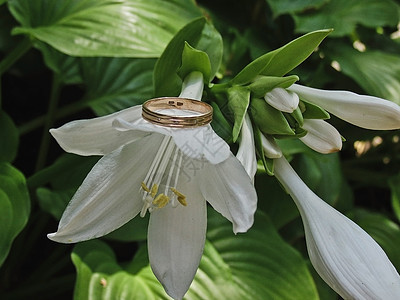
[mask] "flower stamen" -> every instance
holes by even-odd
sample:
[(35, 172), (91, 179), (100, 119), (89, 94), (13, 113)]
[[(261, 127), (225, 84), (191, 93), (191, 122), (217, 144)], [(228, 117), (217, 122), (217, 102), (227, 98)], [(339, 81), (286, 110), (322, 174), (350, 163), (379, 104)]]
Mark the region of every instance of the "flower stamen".
[(177, 200), (184, 206), (187, 206), (186, 196), (174, 188), (171, 188), (171, 191), (177, 196)]
[(154, 205), (158, 207), (156, 208), (162, 208), (166, 206), (169, 202), (170, 198), (164, 194), (162, 193), (157, 196), (152, 203)]

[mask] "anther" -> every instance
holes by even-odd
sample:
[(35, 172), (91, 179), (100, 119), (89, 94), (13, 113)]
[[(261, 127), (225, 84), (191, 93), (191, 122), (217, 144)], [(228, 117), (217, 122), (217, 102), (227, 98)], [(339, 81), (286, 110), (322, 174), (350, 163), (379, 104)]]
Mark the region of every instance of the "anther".
[(170, 199), (169, 197), (164, 194), (159, 194), (154, 200), (152, 203), (154, 205), (158, 207), (158, 208), (162, 208), (167, 205)]
[(184, 206), (187, 206), (186, 197), (185, 195), (181, 193), (177, 190), (175, 188), (171, 188), (171, 191), (177, 196), (177, 200)]

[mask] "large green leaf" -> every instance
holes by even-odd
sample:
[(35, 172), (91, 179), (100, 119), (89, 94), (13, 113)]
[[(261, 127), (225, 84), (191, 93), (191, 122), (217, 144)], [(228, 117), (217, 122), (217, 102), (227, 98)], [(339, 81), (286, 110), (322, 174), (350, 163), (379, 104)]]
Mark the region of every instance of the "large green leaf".
[(0, 165), (0, 240), (0, 266), (4, 261), (8, 254), (13, 241), (26, 224), (28, 220), (30, 211), (30, 199), (23, 174), (9, 164), (2, 162)]
[(395, 176), (392, 176), (388, 181), (389, 186), (391, 191), (391, 197), (392, 207), (395, 215), (398, 221), (400, 221), (400, 173)]
[(357, 24), (361, 24), (365, 26), (375, 28), (381, 26), (396, 26), (399, 21), (399, 12), (398, 5), (394, 2), (390, 0), (332, 0), (318, 10), (303, 14), (294, 16), (297, 32), (307, 32), (323, 28), (335, 28), (331, 36), (344, 36), (353, 32)]
[(87, 242), (78, 244), (75, 248), (72, 254), (72, 260), (76, 268), (77, 273), (77, 277), (74, 294), (74, 299), (79, 300), (94, 299), (98, 300), (107, 299), (135, 299), (169, 299), (155, 277), (152, 273), (150, 267), (145, 263), (148, 259), (144, 247), (136, 255), (134, 259), (130, 264), (132, 266), (125, 269), (120, 266), (116, 260), (116, 256), (110, 247), (104, 243), (97, 240)]
[(66, 55), (51, 47), (49, 45), (39, 41), (35, 42), (35, 47), (40, 50), (43, 56), (46, 66), (50, 68), (54, 72), (57, 74), (59, 81), (60, 81), (66, 84), (77, 84), (82, 82), (80, 66), (79, 62), (79, 58)]
[(0, 110), (0, 161), (12, 162), (15, 158), (17, 154), (19, 139), (18, 131), (13, 121), (4, 111)]
[(354, 80), (369, 94), (388, 99), (400, 104), (400, 56), (379, 51), (372, 51), (360, 52), (346, 45), (341, 44), (334, 48), (330, 47), (327, 55), (333, 60), (337, 61), (340, 65), (341, 71)]
[[(215, 211), (209, 209), (209, 227), (203, 256), (194, 281), (184, 299), (191, 300), (216, 299), (228, 300), (272, 299), (276, 300), (299, 299), (319, 299), (317, 294), (315, 285), (304, 260), (299, 253), (281, 239), (267, 217), (261, 213), (257, 214), (255, 225), (248, 233), (235, 236), (232, 231), (232, 225)], [(77, 270), (77, 279), (75, 289), (75, 299), (88, 299), (89, 295), (95, 299), (119, 299), (121, 295), (125, 295), (124, 299), (169, 299), (162, 289), (161, 285), (157, 282), (147, 263), (148, 259), (146, 247), (141, 247), (133, 260), (123, 265), (118, 263), (112, 249), (102, 242), (98, 241), (77, 244), (71, 257)]]
[(188, 24), (177, 33), (168, 45), (156, 64), (154, 71), (154, 84), (156, 96), (177, 96), (180, 92), (182, 81), (177, 73), (182, 61), (182, 53), (186, 42), (196, 49), (207, 53), (211, 64), (211, 69), (210, 80), (213, 78), (218, 69), (221, 62), (222, 52), (222, 38), (216, 29), (203, 18), (199, 18)]
[(330, 1), (331, 0), (266, 0), (267, 2), (270, 6), (274, 16), (275, 17), (279, 16), (279, 15), (287, 13), (300, 12), (305, 10), (318, 8), (324, 4)]
[[(213, 210), (209, 210), (209, 218), (207, 238), (211, 243), (224, 263), (226, 267), (220, 268), (224, 274), (230, 271), (230, 284), (236, 287), (236, 293), (232, 286), (224, 298), (217, 299), (272, 299), (277, 300), (282, 299), (319, 299), (315, 286), (304, 260), (300, 254), (285, 242), (281, 238), (267, 216), (261, 213), (257, 213), (253, 227), (246, 233), (235, 236), (232, 232), (232, 225)], [(209, 293), (222, 288), (217, 280), (218, 276), (210, 276), (207, 268), (199, 268), (210, 278), (209, 285), (204, 284), (205, 287), (210, 286)], [(187, 296), (195, 290), (193, 285)], [(212, 293), (209, 297), (199, 299), (212, 299)]]
[(10, 10), (21, 25), (13, 30), (13, 34), (27, 34), (50, 45), (63, 53), (74, 56), (113, 56), (136, 57), (158, 57), (174, 34), (190, 20), (201, 15), (194, 1), (180, 0), (67, 0), (60, 1), (45, 0), (8, 0)]
[(363, 210), (357, 210), (355, 213), (355, 221), (375, 239), (381, 246), (385, 251), (391, 261), (398, 270), (400, 270), (400, 229), (399, 225), (395, 223), (385, 216), (381, 214), (370, 212)]
[(81, 105), (90, 106), (98, 116), (105, 115), (135, 105), (141, 104), (153, 96), (153, 86), (152, 77), (155, 59), (110, 58), (82, 58), (82, 76), (86, 86), (86, 93)]

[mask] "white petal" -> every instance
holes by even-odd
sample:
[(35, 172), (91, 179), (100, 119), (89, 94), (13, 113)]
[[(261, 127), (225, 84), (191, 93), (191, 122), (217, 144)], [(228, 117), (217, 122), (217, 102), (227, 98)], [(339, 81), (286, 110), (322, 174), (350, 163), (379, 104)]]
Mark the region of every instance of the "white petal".
[(302, 142), (312, 149), (316, 151), (324, 154), (329, 153), (340, 151), (342, 147), (342, 141), (340, 133), (336, 129), (336, 128), (323, 120), (317, 119), (305, 119), (303, 127), (307, 132), (306, 136), (299, 138)]
[(390, 101), (376, 97), (356, 94), (348, 91), (330, 91), (311, 88), (295, 84), (287, 89), (298, 94), (300, 98), (320, 106), (340, 118), (350, 123), (363, 128), (370, 129), (379, 129), (381, 130), (400, 129), (400, 106)]
[(267, 93), (264, 97), (264, 98), (268, 104), (269, 104), (273, 107), (281, 111), (291, 113), (298, 107), (299, 103), (299, 98), (297, 94), (292, 92), (290, 92), (283, 88), (274, 88), (273, 90)]
[(400, 299), (400, 277), (383, 250), (368, 234), (352, 221), (330, 206), (311, 191), (294, 171), (284, 157), (275, 160), (275, 175), (293, 198), (300, 211), (304, 224), (308, 251), (312, 264), (322, 278), (339, 294), (345, 299), (373, 299), (391, 300)]
[(85, 120), (79, 120), (68, 123), (56, 129), (51, 129), (50, 132), (62, 148), (67, 152), (85, 156), (90, 155), (103, 155), (109, 153), (121, 146), (145, 135), (147, 133), (131, 132), (122, 132), (115, 130), (112, 126), (113, 120), (118, 117), (133, 122), (140, 118), (141, 118), (141, 106), (135, 106), (106, 116)]
[(279, 158), (282, 156), (282, 152), (280, 148), (273, 137), (261, 135), (262, 146), (264, 151), (264, 155), (268, 158)]
[(252, 226), (257, 205), (257, 195), (251, 180), (243, 167), (232, 153), (228, 159), (216, 165), (206, 164), (198, 179), (201, 191), (206, 200), (220, 213), (226, 218), (233, 223), (233, 230), (235, 234), (239, 232), (246, 232)]
[(195, 71), (186, 76), (182, 85), (182, 89), (180, 94), (179, 97), (193, 99), (197, 100), (201, 100), (202, 95), (204, 86), (203, 74), (201, 72)]
[(71, 243), (90, 239), (102, 236), (118, 228), (137, 215), (143, 204), (140, 189), (143, 180), (162, 140), (162, 136), (155, 134), (119, 148), (101, 158), (84, 180), (64, 212), (59, 224), (58, 231), (47, 236), (52, 240), (65, 243)]
[(148, 249), (150, 264), (155, 275), (162, 284), (169, 295), (175, 299), (181, 299), (189, 288), (198, 268), (204, 247), (207, 221), (206, 210), (206, 202), (200, 193), (196, 183), (194, 181), (190, 184), (182, 185), (178, 185), (177, 189), (181, 192), (186, 195), (187, 205), (186, 207), (179, 204), (175, 208), (169, 205), (161, 209), (157, 209), (151, 213), (148, 232)]
[(244, 121), (241, 128), (239, 148), (236, 155), (237, 159), (241, 162), (249, 176), (253, 180), (257, 170), (257, 162), (255, 150), (255, 144), (254, 139), (253, 130), (250, 118), (246, 112)]

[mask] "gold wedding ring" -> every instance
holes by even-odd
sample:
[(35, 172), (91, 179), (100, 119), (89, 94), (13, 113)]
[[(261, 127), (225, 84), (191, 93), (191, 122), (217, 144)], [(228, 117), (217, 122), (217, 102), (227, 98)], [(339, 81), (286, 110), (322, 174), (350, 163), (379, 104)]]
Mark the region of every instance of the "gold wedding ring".
[[(197, 100), (175, 97), (162, 97), (148, 100), (142, 106), (142, 116), (145, 120), (158, 125), (167, 127), (186, 128), (202, 126), (209, 124), (212, 121), (213, 111), (212, 107), (208, 104)], [(189, 111), (199, 113), (198, 115), (185, 116), (179, 115), (170, 115), (158, 112), (158, 111), (167, 109), (176, 109)]]

